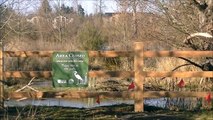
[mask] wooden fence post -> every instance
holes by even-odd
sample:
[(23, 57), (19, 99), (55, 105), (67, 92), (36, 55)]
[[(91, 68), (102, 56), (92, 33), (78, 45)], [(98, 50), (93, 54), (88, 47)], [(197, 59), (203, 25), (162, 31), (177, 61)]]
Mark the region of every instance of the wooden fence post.
[(137, 112), (142, 112), (144, 111), (143, 94), (143, 84), (144, 80), (143, 71), (144, 62), (143, 57), (143, 43), (141, 42), (135, 42), (134, 45), (135, 56), (134, 57), (134, 67), (135, 77), (134, 81), (136, 88), (135, 90), (134, 103), (135, 101), (134, 106), (134, 111)]
[[(2, 82), (0, 82), (0, 109), (3, 108), (4, 104), (4, 94), (2, 93), (4, 93), (3, 89), (4, 91), (4, 86)], [(4, 80), (3, 79), (3, 52), (4, 51), (0, 50), (0, 81)]]

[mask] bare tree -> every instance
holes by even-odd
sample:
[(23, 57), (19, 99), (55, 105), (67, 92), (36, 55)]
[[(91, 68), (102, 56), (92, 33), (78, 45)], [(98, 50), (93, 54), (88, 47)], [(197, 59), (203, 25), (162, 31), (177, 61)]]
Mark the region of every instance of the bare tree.
[(213, 0), (190, 0), (191, 4), (193, 4), (198, 9), (200, 18), (199, 20), (200, 22), (200, 26), (201, 30), (206, 31), (212, 30), (213, 28)]
[(139, 11), (138, 12), (139, 4), (141, 1), (142, 0), (121, 0), (123, 1), (117, 0), (117, 2), (120, 6), (121, 12), (131, 13), (132, 15), (132, 22), (133, 32), (132, 34), (133, 38), (137, 38), (138, 32), (138, 20), (137, 15), (139, 14), (137, 14)]
[[(168, 35), (168, 39), (169, 37), (172, 42), (173, 40), (172, 44), (176, 44), (178, 45), (177, 41), (181, 43), (179, 46), (186, 47), (196, 50), (213, 50), (213, 35), (212, 37), (213, 28), (212, 24), (213, 18), (213, 1), (211, 0), (189, 0), (191, 1), (183, 0), (181, 1), (177, 0), (171, 1), (167, 0), (163, 1), (159, 1), (155, 0), (155, 4), (159, 9), (161, 14), (162, 12), (163, 14), (162, 19), (167, 21), (163, 23), (168, 26), (173, 33), (173, 36), (178, 30), (179, 34), (177, 36), (185, 36), (185, 38), (183, 37), (179, 40), (171, 39), (172, 34)], [(183, 58), (180, 58), (187, 61), (203, 70), (212, 71), (213, 69), (213, 58), (206, 58), (205, 62), (200, 65), (187, 59)], [(165, 33), (164, 36), (166, 35)]]

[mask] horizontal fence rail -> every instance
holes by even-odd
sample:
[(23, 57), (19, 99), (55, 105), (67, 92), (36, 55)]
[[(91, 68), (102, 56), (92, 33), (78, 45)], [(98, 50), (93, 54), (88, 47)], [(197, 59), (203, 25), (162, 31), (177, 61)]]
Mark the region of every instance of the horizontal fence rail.
[[(5, 97), (12, 99), (31, 98), (39, 99), (46, 98), (67, 98), (71, 99), (84, 98), (92, 98), (96, 97), (107, 98), (118, 98), (129, 99), (133, 99), (134, 97), (134, 91), (130, 91), (114, 92), (97, 92), (79, 91), (75, 91), (71, 90), (73, 91), (59, 92), (49, 92), (51, 91), (43, 92), (9, 92), (5, 93)], [(164, 97), (173, 98), (182, 97), (180, 98), (193, 97), (204, 98), (210, 92), (189, 92), (181, 91), (177, 92), (171, 91), (144, 91), (143, 93), (143, 97), (146, 98), (160, 98)], [(213, 96), (213, 93), (211, 93), (211, 96)]]
[[(50, 71), (5, 71), (4, 73), (4, 77), (9, 78), (30, 78), (34, 77), (43, 78), (51, 78), (52, 76), (52, 72)], [(109, 78), (114, 77), (127, 78), (134, 77), (134, 72), (128, 71), (89, 71), (89, 77), (96, 77)]]
[[(176, 72), (147, 72), (143, 71), (142, 74), (147, 77), (179, 77), (183, 78), (196, 77), (213, 77), (213, 72), (211, 71), (203, 71), (205, 72), (194, 71)], [(43, 78), (51, 78), (52, 76), (52, 72), (50, 71), (5, 71), (4, 73), (4, 77), (7, 78), (30, 78), (34, 77)], [(129, 78), (134, 77), (134, 72), (132, 71), (89, 71), (89, 77), (96, 77), (109, 78), (114, 77), (125, 78)]]
[(178, 77), (182, 78), (197, 77), (213, 77), (213, 72), (211, 71), (205, 71), (201, 72), (197, 71), (191, 71), (177, 72), (179, 71), (171, 72), (153, 72), (149, 71), (151, 72), (143, 72), (144, 74), (144, 76), (149, 77)]
[[(144, 57), (213, 57), (213, 51), (146, 51), (142, 53)], [(4, 55), (7, 57), (42, 57), (51, 57), (54, 51), (4, 51)], [(89, 57), (133, 57), (134, 55), (134, 51), (88, 51)]]
[(191, 57), (213, 57), (213, 51), (155, 51), (157, 52), (151, 51), (144, 51), (144, 57), (188, 57), (186, 58)]
[[(4, 51), (4, 56), (9, 57), (51, 57), (54, 51)], [(134, 56), (134, 52), (132, 51), (88, 51), (89, 58), (90, 57), (131, 57), (131, 56), (133, 57)]]

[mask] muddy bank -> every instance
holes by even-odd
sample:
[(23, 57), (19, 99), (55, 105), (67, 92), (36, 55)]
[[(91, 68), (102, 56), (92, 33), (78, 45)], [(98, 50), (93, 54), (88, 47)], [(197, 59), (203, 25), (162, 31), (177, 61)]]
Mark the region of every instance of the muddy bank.
[(2, 111), (0, 115), (1, 117), (0, 119), (18, 119), (22, 120), (26, 119), (44, 119), (49, 120), (56, 119), (69, 120), (67, 119), (74, 120), (82, 120), (86, 119), (87, 120), (98, 119), (110, 120), (108, 119), (119, 120), (151, 120), (185, 120), (206, 119), (213, 119), (213, 109), (209, 110), (189, 111), (173, 111), (156, 107), (145, 106), (145, 112), (141, 113), (133, 113), (134, 107), (135, 106), (131, 105), (121, 104), (123, 105), (119, 105), (104, 107), (98, 107), (89, 109), (85, 109), (60, 107), (37, 107), (33, 106), (21, 107), (9, 107)]

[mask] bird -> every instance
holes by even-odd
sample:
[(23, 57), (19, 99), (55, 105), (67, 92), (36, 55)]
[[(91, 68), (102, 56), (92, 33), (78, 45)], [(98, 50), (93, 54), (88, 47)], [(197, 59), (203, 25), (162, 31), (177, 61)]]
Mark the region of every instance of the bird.
[(78, 71), (74, 71), (74, 76), (79, 80), (79, 84), (82, 83), (83, 83), (83, 79), (82, 78), (77, 72)]

